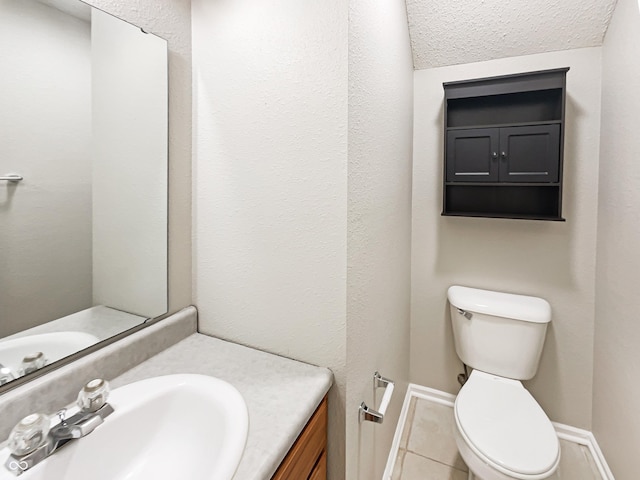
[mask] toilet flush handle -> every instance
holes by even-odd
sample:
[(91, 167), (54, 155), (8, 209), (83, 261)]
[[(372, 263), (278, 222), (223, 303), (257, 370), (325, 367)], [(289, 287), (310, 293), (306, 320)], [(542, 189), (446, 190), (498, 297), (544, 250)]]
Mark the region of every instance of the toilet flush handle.
[(473, 315), (472, 313), (459, 308), (457, 309), (458, 313), (462, 315), (470, 321)]

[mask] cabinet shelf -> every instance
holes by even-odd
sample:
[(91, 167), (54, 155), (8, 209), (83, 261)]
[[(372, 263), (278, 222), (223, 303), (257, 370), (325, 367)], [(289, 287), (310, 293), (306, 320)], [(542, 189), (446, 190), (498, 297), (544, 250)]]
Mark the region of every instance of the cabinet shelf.
[(548, 186), (542, 185), (526, 186), (512, 185), (449, 185), (445, 191), (445, 203), (444, 214), (470, 214), (474, 216), (488, 216), (504, 218), (560, 218), (560, 186)]
[(446, 129), (449, 131), (463, 130), (481, 128), (499, 128), (504, 127), (527, 126), (546, 125), (561, 124), (563, 120), (550, 120), (548, 121), (535, 121), (531, 122), (509, 123), (502, 123), (486, 125), (473, 125), (454, 127), (447, 127)]
[(547, 220), (562, 221), (562, 179), (566, 75), (568, 68), (465, 81), (444, 83), (445, 97), (444, 133), (445, 159), (443, 186), (443, 215)]
[(522, 123), (536, 122), (541, 123), (560, 119), (562, 115), (562, 102), (563, 90), (560, 88), (552, 90), (530, 91), (519, 93), (512, 93), (501, 95), (490, 95), (474, 97), (447, 99), (447, 127), (458, 127), (474, 125), (485, 126), (496, 124), (505, 124), (512, 125)]

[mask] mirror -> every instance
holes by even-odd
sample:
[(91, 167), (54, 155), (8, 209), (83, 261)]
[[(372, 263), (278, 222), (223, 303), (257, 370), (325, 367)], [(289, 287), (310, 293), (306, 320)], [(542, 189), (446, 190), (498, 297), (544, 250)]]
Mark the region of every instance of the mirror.
[(0, 0), (0, 209), (0, 385), (167, 312), (167, 262), (168, 82), (166, 41), (77, 0)]

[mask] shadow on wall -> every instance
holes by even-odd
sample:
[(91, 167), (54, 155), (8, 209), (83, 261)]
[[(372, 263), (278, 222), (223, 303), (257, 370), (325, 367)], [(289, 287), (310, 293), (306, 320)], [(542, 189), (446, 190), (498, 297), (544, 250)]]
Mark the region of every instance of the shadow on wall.
[[(543, 409), (549, 416), (554, 409), (554, 405), (566, 403), (560, 400), (559, 396), (563, 394), (561, 369), (559, 367), (562, 363), (559, 356), (560, 346), (557, 339), (556, 328), (553, 320), (548, 324), (543, 352), (537, 372), (544, 371), (544, 375), (537, 375), (532, 379), (524, 382), (524, 387), (533, 393), (537, 401)], [(541, 395), (536, 392), (545, 391), (546, 395)]]
[(16, 183), (11, 182), (7, 182), (7, 184), (3, 190), (7, 191), (3, 199), (0, 196), (0, 211), (7, 211), (10, 209), (13, 197), (14, 197), (17, 187)]
[[(453, 329), (450, 306), (448, 301), (444, 301), (444, 311), (442, 317), (445, 322), (445, 326), (442, 332), (443, 334), (440, 340), (442, 345), (449, 346), (451, 347), (442, 349), (442, 362), (446, 365), (452, 365), (452, 368), (457, 368), (457, 373), (464, 373), (464, 365), (462, 361), (458, 356), (455, 347), (455, 342), (453, 334)], [(456, 370), (451, 370), (450, 373), (451, 378), (456, 378), (457, 376)], [(458, 386), (458, 389), (453, 392), (449, 392), (457, 395), (458, 391), (461, 386)]]

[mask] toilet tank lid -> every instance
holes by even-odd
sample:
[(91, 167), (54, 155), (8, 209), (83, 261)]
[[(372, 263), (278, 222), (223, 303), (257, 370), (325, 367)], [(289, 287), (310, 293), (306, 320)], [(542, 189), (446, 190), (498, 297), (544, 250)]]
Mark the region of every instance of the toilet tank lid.
[(536, 297), (499, 292), (460, 286), (451, 286), (448, 290), (448, 299), (453, 306), (466, 311), (525, 321), (535, 323), (548, 323), (551, 319), (551, 306), (546, 300)]

